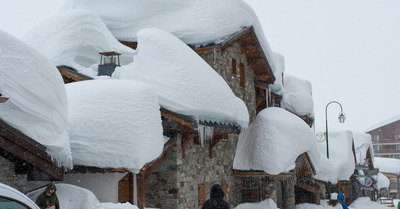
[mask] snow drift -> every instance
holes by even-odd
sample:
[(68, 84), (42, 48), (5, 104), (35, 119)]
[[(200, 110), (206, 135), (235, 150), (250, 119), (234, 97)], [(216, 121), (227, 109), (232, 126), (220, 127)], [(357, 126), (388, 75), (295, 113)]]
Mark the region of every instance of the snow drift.
[(12, 36), (0, 30), (0, 93), (9, 98), (8, 102), (0, 104), (0, 118), (12, 126), (33, 139), (47, 147), (47, 152), (57, 160), (60, 164), (68, 167), (72, 167), (72, 161), (67, 128), (67, 98), (64, 83), (56, 67), (48, 60), (35, 50)]

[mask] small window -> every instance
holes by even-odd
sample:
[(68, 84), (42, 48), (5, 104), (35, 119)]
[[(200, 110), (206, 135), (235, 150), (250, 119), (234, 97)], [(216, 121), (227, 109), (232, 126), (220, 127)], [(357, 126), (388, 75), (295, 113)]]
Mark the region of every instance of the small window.
[(240, 86), (243, 88), (245, 88), (246, 79), (245, 76), (245, 66), (243, 62), (241, 62), (240, 65)]
[(232, 59), (232, 75), (236, 76), (237, 72), (237, 66), (236, 59)]
[(395, 135), (395, 140), (400, 140), (400, 134), (396, 134), (398, 135)]
[(374, 135), (373, 138), (373, 140), (378, 141), (379, 141), (379, 135)]

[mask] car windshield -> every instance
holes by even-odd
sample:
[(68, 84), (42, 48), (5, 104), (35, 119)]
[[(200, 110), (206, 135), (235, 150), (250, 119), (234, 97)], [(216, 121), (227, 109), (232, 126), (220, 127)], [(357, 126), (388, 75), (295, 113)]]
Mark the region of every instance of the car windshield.
[(14, 200), (9, 199), (2, 197), (0, 197), (0, 209), (30, 209), (30, 208)]

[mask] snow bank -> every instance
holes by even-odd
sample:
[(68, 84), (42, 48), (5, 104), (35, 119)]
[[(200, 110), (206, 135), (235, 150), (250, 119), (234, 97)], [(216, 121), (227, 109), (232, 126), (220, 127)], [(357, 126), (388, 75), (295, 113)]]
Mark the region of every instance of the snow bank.
[(233, 169), (246, 170), (262, 170), (270, 174), (278, 174), (283, 172), (287, 172), (295, 168), (295, 162), (298, 156), (305, 152), (309, 152), (311, 160), (318, 165), (318, 159), (324, 159), (316, 150), (315, 147), (316, 140), (312, 130), (305, 122), (295, 115), (283, 109), (272, 107), (263, 110), (258, 114), (254, 122), (246, 129), (244, 133), (240, 134), (233, 165)]
[(304, 203), (296, 205), (296, 209), (323, 209), (326, 208), (321, 205), (319, 205), (308, 203)]
[[(137, 207), (128, 203), (100, 203), (96, 196), (89, 190), (84, 188), (68, 184), (56, 184), (57, 189), (56, 193), (60, 204), (60, 208), (86, 209), (90, 209), (94, 208), (99, 209), (137, 209)], [(45, 187), (36, 191), (32, 195), (28, 196), (33, 200), (36, 200), (39, 195), (45, 190)]]
[(307, 116), (312, 118), (314, 117), (314, 113), (312, 93), (312, 86), (310, 82), (290, 75), (286, 74), (284, 78), (284, 86), (283, 103), (283, 107), (287, 110), (301, 116)]
[[(329, 180), (334, 183), (338, 180), (349, 180), (351, 176), (354, 172), (355, 166), (355, 161), (353, 153), (353, 135), (351, 131), (346, 130), (342, 131), (329, 131), (329, 158), (328, 160), (330, 165), (329, 167), (325, 167), (319, 172), (315, 175), (315, 179), (325, 180)], [(319, 151), (326, 157), (326, 142), (324, 143), (319, 143), (318, 146)]]
[(391, 173), (391, 174), (400, 175), (400, 160), (398, 159), (390, 158), (376, 157), (375, 156), (374, 161), (375, 168), (379, 168), (380, 172)]
[(360, 209), (387, 209), (388, 207), (384, 205), (379, 204), (376, 202), (371, 201), (369, 197), (360, 197), (351, 203), (351, 205), (349, 205), (349, 208)]
[(127, 64), (133, 61), (132, 57), (134, 50), (120, 43), (110, 32), (99, 17), (94, 12), (87, 10), (80, 9), (76, 10), (71, 10), (60, 13), (45, 21), (30, 30), (22, 36), (22, 39), (40, 52), (57, 66), (64, 65), (71, 67), (86, 75), (93, 77), (97, 76), (97, 69), (100, 58), (99, 52), (110, 51), (116, 51), (120, 53), (121, 64)]
[(54, 65), (35, 50), (14, 37), (0, 30), (0, 93), (9, 98), (8, 102), (0, 104), (0, 118), (15, 128), (47, 147), (47, 152), (57, 160), (60, 164), (68, 167), (72, 167), (72, 161), (69, 143), (69, 136), (67, 130), (67, 100), (64, 83), (58, 71)]
[(67, 84), (69, 119), (68, 123), (71, 140), (71, 147), (74, 165), (94, 166), (104, 168), (126, 168), (131, 170), (136, 173), (142, 168), (145, 163), (149, 162), (157, 157), (161, 154), (163, 147), (163, 139), (160, 113), (158, 99), (156, 94), (152, 88), (141, 83), (126, 80), (122, 80), (104, 79), (106, 80), (97, 80), (85, 81)]
[(260, 202), (254, 203), (245, 203), (237, 205), (234, 209), (261, 209), (259, 208), (266, 209), (278, 209), (278, 208), (275, 202), (271, 199), (267, 199), (265, 200)]
[(114, 72), (113, 77), (117, 78), (130, 79), (143, 82), (155, 88), (158, 94), (160, 103), (162, 107), (177, 113), (187, 115), (199, 120), (226, 123), (234, 123), (244, 127), (248, 127), (249, 116), (247, 108), (243, 101), (234, 95), (232, 91), (228, 85), (219, 74), (214, 71), (207, 63), (185, 44), (173, 35), (163, 30), (150, 28), (139, 31), (138, 35), (139, 43), (137, 53), (134, 57), (134, 62), (128, 65), (122, 67)]

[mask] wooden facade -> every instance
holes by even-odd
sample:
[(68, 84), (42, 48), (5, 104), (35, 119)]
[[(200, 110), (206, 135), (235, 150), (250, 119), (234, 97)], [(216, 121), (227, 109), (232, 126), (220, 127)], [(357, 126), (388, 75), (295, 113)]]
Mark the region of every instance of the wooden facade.
[(392, 122), (373, 129), (373, 130), (368, 131), (367, 133), (371, 135), (372, 139), (372, 142), (374, 150), (374, 155), (378, 157), (383, 157), (400, 159), (400, 120), (399, 120)]

